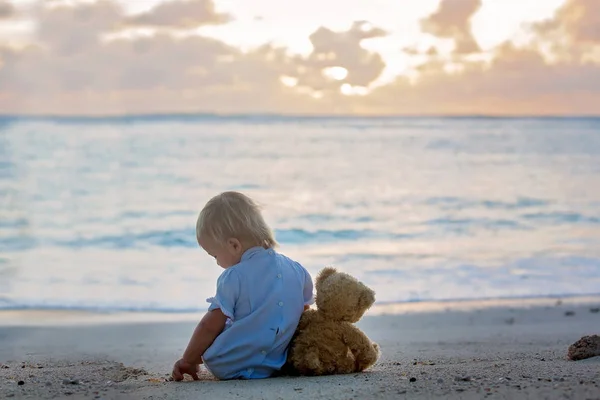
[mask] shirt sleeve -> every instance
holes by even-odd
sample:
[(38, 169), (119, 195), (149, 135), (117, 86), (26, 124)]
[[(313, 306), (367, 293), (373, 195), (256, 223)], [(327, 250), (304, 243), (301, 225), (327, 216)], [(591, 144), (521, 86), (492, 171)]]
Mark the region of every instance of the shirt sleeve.
[(313, 284), (312, 279), (309, 272), (305, 269), (304, 268), (305, 275), (305, 279), (303, 291), (304, 300), (304, 304), (306, 305), (310, 305), (314, 304)]
[(206, 300), (210, 305), (208, 310), (211, 311), (218, 309), (220, 309), (223, 314), (232, 320), (234, 320), (235, 308), (240, 292), (240, 282), (238, 276), (233, 269), (228, 269), (221, 274), (217, 281), (216, 295)]

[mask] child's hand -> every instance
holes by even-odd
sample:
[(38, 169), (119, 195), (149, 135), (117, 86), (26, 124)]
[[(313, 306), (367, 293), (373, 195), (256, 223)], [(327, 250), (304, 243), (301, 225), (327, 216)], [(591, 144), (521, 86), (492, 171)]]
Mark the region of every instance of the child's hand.
[(197, 374), (199, 370), (199, 364), (191, 364), (187, 362), (180, 358), (174, 365), (172, 373), (172, 376), (175, 381), (182, 381), (184, 378), (184, 374), (188, 374), (195, 380), (200, 380)]

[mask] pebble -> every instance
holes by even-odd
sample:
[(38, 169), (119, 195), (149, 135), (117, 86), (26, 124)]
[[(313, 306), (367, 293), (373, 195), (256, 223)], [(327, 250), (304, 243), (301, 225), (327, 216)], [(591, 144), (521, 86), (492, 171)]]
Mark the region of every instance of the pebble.
[(62, 382), (63, 384), (68, 385), (79, 385), (79, 380), (73, 379), (64, 379)]
[(437, 378), (437, 383), (441, 384), (442, 382), (443, 384), (444, 380), (440, 378), (438, 380)]
[(564, 315), (567, 316), (574, 316), (575, 314), (575, 312), (573, 311), (566, 311)]
[(21, 380), (16, 383), (20, 386), (24, 385), (25, 383), (25, 382)]
[(462, 381), (467, 382), (471, 381), (471, 377), (467, 376), (461, 377), (457, 376), (456, 378), (455, 376), (455, 381)]
[(417, 379), (414, 377), (412, 377), (408, 380), (411, 382), (416, 382)]

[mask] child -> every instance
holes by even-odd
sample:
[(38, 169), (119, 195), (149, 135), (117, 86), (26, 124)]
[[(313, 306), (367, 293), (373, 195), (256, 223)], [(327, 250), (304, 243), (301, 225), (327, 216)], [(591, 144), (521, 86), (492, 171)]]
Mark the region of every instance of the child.
[(196, 231), (198, 243), (224, 269), (217, 282), (216, 296), (207, 300), (210, 304), (208, 311), (196, 328), (182, 357), (173, 367), (173, 379), (180, 382), (186, 373), (196, 381), (199, 364), (203, 364), (218, 379), (246, 379), (267, 378), (280, 369), (286, 361), (287, 349), (303, 311), (313, 302), (313, 284), (309, 273), (298, 263), (276, 252), (274, 248), (277, 244), (258, 207), (249, 197), (237, 192), (224, 192), (211, 199), (198, 216)]

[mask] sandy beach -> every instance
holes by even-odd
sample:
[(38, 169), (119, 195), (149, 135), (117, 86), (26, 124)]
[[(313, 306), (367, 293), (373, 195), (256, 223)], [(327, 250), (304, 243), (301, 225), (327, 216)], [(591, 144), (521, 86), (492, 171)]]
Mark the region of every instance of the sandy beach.
[(55, 315), (53, 326), (51, 313), (15, 313), (3, 316), (0, 331), (0, 398), (139, 399), (273, 399), (426, 398), (470, 399), (491, 398), (600, 399), (600, 356), (576, 362), (567, 359), (568, 346), (583, 336), (600, 333), (600, 301), (577, 302), (548, 300), (547, 304), (490, 306), (482, 303), (450, 305), (440, 309), (406, 305), (401, 313), (372, 312), (358, 324), (370, 337), (381, 345), (383, 356), (372, 370), (359, 374), (312, 378), (274, 378), (256, 381), (216, 382), (203, 370), (201, 382), (166, 382), (172, 364), (183, 351), (198, 316), (188, 316), (186, 321), (143, 322), (98, 315), (82, 319), (83, 315)]

